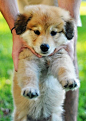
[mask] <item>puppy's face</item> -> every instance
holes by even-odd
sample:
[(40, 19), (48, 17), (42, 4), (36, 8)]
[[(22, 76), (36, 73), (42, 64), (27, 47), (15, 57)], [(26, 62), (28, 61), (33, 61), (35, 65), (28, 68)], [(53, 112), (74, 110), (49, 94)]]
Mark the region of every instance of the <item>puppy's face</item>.
[(33, 6), (30, 6), (26, 7), (24, 14), (18, 15), (17, 20), (15, 22), (15, 29), (17, 34), (19, 35), (26, 41), (28, 45), (34, 49), (37, 53), (43, 56), (45, 56), (49, 55), (54, 52), (55, 49), (63, 45), (68, 43), (68, 40), (71, 40), (73, 38), (74, 34), (74, 25), (73, 21), (70, 16), (68, 12), (60, 8), (47, 6), (43, 5), (37, 5)]

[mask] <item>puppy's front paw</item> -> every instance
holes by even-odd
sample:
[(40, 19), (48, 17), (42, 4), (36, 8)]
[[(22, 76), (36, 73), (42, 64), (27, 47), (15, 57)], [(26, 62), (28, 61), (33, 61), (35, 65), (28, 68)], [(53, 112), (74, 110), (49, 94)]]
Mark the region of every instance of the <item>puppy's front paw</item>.
[(30, 99), (37, 98), (39, 95), (39, 90), (32, 87), (25, 87), (27, 88), (23, 88), (22, 90), (22, 94), (25, 98), (26, 97)]
[(70, 90), (74, 90), (80, 87), (80, 81), (77, 79), (65, 79), (60, 82), (64, 89), (68, 90), (66, 91)]

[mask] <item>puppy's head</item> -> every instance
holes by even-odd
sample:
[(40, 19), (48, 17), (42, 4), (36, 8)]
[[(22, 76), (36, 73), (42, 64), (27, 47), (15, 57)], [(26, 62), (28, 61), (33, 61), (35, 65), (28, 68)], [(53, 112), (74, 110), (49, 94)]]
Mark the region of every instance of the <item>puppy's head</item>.
[(16, 33), (22, 37), (27, 43), (30, 46), (38, 53), (41, 55), (46, 56), (52, 53), (53, 53), (54, 50), (62, 45), (67, 43), (67, 42), (73, 38), (74, 34), (74, 22), (72, 18), (70, 17), (69, 12), (58, 7), (54, 7), (42, 5), (32, 5), (34, 6), (29, 6), (25, 8), (24, 14), (22, 14), (18, 15), (16, 20), (15, 23), (15, 27)]

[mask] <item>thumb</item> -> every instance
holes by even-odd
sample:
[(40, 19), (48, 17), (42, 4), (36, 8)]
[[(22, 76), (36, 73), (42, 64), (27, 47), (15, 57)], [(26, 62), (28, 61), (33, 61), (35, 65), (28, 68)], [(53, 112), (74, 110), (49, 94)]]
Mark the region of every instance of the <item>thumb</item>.
[(16, 73), (18, 69), (18, 59), (19, 61), (18, 57), (19, 59), (19, 54), (22, 46), (22, 42), (20, 36), (16, 35), (14, 35), (13, 38), (13, 42), (12, 55), (14, 66)]
[(12, 54), (12, 55), (14, 66), (15, 71), (17, 72), (18, 68), (18, 59), (19, 53), (17, 51), (13, 51)]

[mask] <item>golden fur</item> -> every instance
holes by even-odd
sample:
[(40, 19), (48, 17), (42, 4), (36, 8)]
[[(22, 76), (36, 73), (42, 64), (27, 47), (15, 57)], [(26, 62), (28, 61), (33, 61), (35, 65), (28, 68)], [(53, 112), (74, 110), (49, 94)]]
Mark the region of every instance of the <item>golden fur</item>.
[[(27, 48), (22, 51), (19, 56), (19, 61), (18, 72), (14, 73), (13, 87), (14, 111), (14, 121), (47, 121), (45, 120), (52, 121), (62, 121), (62, 116), (63, 110), (62, 105), (64, 101), (65, 95), (65, 90), (62, 88), (69, 89), (79, 88), (79, 83), (76, 79), (76, 76), (74, 67), (72, 61), (67, 52), (63, 49), (61, 49), (57, 52), (51, 56), (48, 56), (57, 48), (68, 43), (68, 41), (72, 39), (73, 37), (74, 27), (74, 23), (68, 12), (58, 7), (53, 7), (42, 5), (33, 5), (35, 6), (30, 6), (26, 7), (23, 14), (19, 15), (18, 16), (16, 20), (15, 25), (16, 33), (21, 36), (26, 43), (32, 48), (34, 49), (36, 53), (40, 54), (43, 58), (39, 58), (35, 55)], [(43, 45), (43, 48), (41, 48), (41, 45)]]

